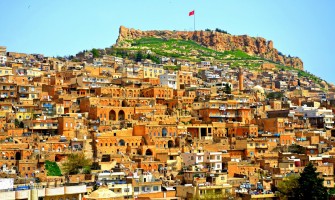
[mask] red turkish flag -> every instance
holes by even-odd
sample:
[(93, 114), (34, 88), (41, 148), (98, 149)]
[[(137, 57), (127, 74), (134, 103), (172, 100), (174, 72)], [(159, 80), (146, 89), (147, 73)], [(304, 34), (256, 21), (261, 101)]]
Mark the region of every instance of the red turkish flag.
[(193, 11), (189, 12), (189, 16), (191, 16), (195, 14), (195, 13), (194, 9)]

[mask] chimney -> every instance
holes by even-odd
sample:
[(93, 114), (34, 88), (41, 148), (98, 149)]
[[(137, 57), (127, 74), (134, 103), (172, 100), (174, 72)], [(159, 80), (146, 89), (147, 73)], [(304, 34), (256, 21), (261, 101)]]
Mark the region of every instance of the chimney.
[(239, 72), (238, 76), (239, 82), (239, 91), (242, 92), (244, 90), (243, 83), (244, 78), (242, 69), (243, 68), (239, 67)]

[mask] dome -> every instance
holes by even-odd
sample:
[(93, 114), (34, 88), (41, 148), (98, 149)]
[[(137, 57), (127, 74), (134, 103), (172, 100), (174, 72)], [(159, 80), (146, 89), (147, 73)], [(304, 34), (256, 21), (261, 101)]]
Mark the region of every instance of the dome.
[(325, 86), (328, 84), (324, 81), (321, 81), (320, 85)]
[(255, 86), (254, 86), (252, 90), (254, 91), (252, 92), (255, 92), (264, 94), (264, 90), (261, 86), (257, 85)]
[(115, 193), (110, 190), (109, 190), (107, 186), (101, 186), (100, 188), (94, 191), (89, 195), (84, 198), (89, 199), (111, 199), (119, 196), (115, 194)]

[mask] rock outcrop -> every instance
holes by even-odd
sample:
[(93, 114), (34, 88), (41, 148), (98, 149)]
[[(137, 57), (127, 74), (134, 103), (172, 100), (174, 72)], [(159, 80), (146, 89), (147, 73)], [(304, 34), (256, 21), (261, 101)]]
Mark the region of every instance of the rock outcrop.
[(252, 37), (245, 35), (237, 36), (214, 31), (194, 31), (196, 32), (188, 31), (167, 31), (169, 30), (159, 31), (155, 30), (149, 31), (144, 31), (132, 29), (129, 29), (123, 26), (121, 26), (119, 30), (119, 35), (115, 46), (121, 46), (126, 47), (131, 44), (124, 42), (122, 42), (131, 39), (138, 39), (144, 37), (157, 37), (169, 39), (177, 39), (192, 40), (204, 46), (218, 51), (235, 50), (241, 50), (245, 52), (250, 55), (260, 56), (265, 59), (280, 63), (281, 64), (287, 66), (291, 66), (298, 69), (303, 69), (303, 63), (300, 58), (296, 57), (288, 57), (282, 54), (276, 49), (273, 47), (273, 43), (271, 40), (267, 40), (261, 37)]

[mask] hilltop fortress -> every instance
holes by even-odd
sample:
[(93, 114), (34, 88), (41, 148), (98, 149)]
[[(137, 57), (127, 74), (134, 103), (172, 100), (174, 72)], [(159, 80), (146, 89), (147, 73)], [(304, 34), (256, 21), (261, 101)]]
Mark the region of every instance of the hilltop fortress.
[(303, 70), (303, 63), (301, 59), (297, 57), (292, 57), (286, 56), (280, 53), (277, 49), (273, 47), (273, 43), (271, 40), (267, 40), (261, 37), (251, 37), (247, 35), (241, 35), (237, 36), (223, 33), (215, 31), (180, 31), (158, 30), (142, 31), (140, 30), (130, 29), (120, 25), (119, 31), (119, 35), (117, 41), (116, 46), (122, 47), (126, 47), (130, 45), (126, 40), (130, 40), (137, 39), (145, 37), (156, 37), (170, 39), (175, 39), (192, 40), (204, 46), (218, 51), (235, 50), (241, 50), (252, 56), (258, 56), (262, 58), (276, 62), (286, 66), (290, 66), (299, 69)]

